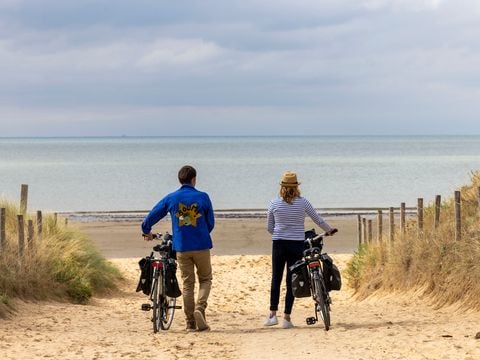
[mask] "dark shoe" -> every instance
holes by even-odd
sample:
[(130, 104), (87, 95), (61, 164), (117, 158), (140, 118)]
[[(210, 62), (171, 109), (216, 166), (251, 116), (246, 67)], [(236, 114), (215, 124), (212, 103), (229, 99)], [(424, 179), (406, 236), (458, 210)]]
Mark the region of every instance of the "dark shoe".
[(195, 310), (194, 315), (195, 320), (198, 330), (201, 331), (210, 330), (210, 328), (207, 323), (205, 317), (204, 313), (200, 310)]
[(187, 332), (191, 332), (196, 331), (196, 325), (195, 321), (188, 321), (186, 325), (186, 330)]

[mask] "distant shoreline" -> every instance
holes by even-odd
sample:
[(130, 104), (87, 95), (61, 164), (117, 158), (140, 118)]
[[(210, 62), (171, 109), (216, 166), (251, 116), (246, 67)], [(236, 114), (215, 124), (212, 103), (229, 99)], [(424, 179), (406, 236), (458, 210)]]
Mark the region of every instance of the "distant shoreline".
[[(60, 216), (66, 218), (74, 222), (121, 222), (138, 221), (143, 220), (150, 210), (118, 210), (114, 211), (72, 211), (56, 212)], [(385, 216), (390, 209), (387, 207), (349, 207), (345, 208), (322, 208), (316, 209), (318, 213), (326, 217), (348, 217), (360, 215), (363, 216), (378, 214), (378, 210), (382, 210)], [(223, 219), (259, 219), (266, 218), (266, 209), (219, 209), (214, 211), (216, 218)], [(406, 207), (406, 214), (412, 214), (416, 212), (416, 207)], [(398, 211), (398, 206), (393, 210)]]
[(475, 137), (479, 137), (480, 133), (476, 134), (467, 134), (463, 133), (455, 134), (433, 134), (428, 134), (352, 134), (319, 134), (275, 135), (267, 135), (269, 134), (257, 135), (248, 134), (240, 135), (83, 135), (45, 136), (0, 136), (0, 140), (17, 139), (131, 139), (150, 138), (154, 139), (177, 138), (293, 138), (365, 138), (409, 138), (454, 137), (465, 137), (470, 138)]

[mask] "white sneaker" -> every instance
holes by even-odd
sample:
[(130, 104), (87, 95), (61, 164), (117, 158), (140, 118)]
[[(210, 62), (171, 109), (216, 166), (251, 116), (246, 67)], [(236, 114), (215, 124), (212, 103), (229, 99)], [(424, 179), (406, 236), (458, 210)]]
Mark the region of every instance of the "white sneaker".
[(289, 329), (294, 328), (294, 326), (292, 322), (284, 319), (283, 322), (282, 327), (285, 329)]
[(273, 326), (278, 324), (278, 320), (276, 315), (272, 316), (273, 317), (268, 316), (264, 323), (264, 326)]

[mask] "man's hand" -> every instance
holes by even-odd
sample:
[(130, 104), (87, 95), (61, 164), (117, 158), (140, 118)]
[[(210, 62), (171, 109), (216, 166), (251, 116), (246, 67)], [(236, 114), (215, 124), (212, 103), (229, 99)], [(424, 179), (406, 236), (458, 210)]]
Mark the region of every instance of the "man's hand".
[(143, 237), (145, 241), (151, 241), (153, 240), (153, 236), (150, 232), (149, 234), (142, 234)]

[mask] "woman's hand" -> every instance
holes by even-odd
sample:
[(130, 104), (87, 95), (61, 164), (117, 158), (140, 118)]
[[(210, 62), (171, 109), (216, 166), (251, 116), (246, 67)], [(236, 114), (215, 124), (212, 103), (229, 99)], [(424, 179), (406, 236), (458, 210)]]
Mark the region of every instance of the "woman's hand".
[(327, 231), (325, 235), (328, 236), (330, 236), (338, 232), (338, 229), (336, 228), (332, 228), (331, 230)]

